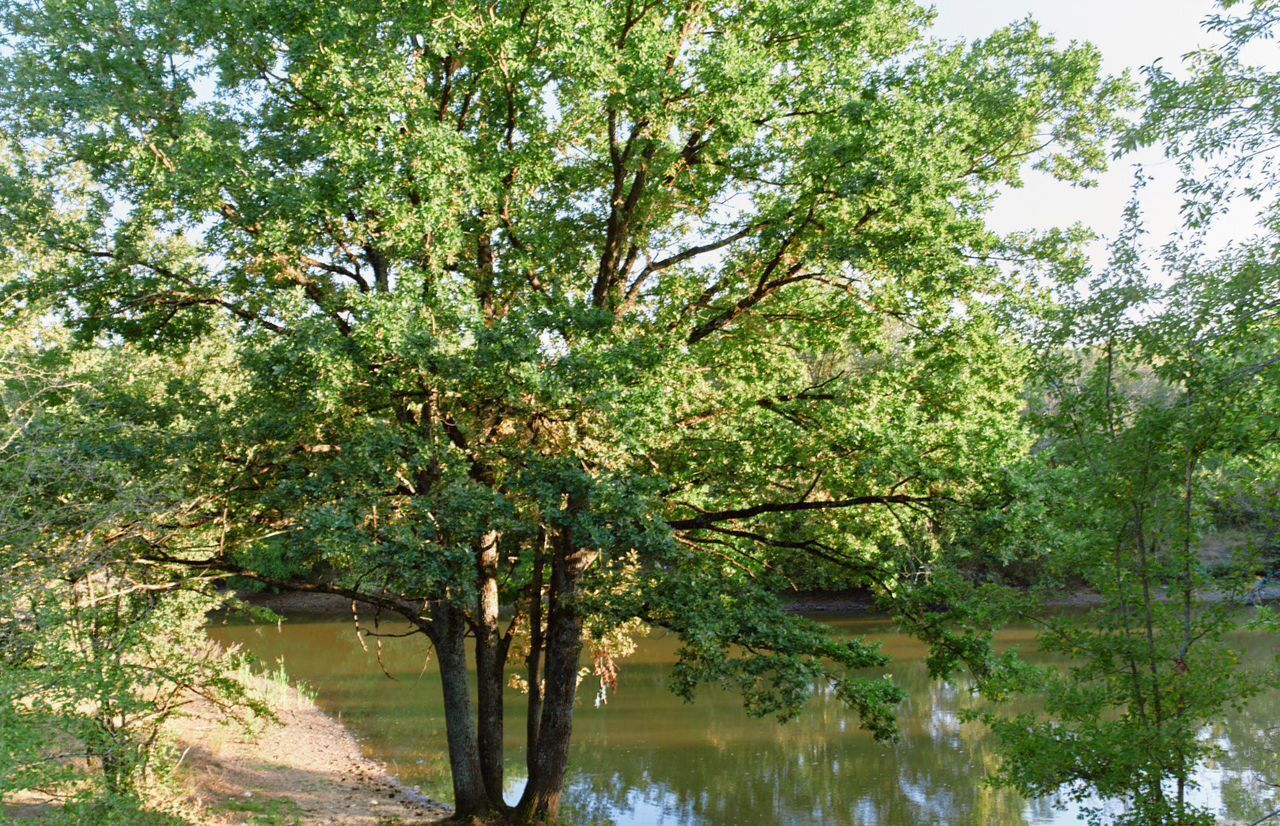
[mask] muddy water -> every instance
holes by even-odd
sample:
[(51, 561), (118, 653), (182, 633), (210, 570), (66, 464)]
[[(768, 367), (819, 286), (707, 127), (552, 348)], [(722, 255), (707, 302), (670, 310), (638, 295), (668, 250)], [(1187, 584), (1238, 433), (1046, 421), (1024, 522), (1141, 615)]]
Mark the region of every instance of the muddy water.
[[(901, 710), (902, 741), (892, 745), (877, 744), (835, 698), (818, 688), (803, 715), (784, 726), (747, 716), (734, 696), (710, 688), (688, 705), (665, 689), (678, 642), (660, 631), (640, 642), (637, 653), (623, 663), (618, 690), (600, 704), (591, 677), (581, 687), (566, 808), (568, 823), (634, 826), (741, 826), (745, 824), (919, 826), (1011, 826), (1080, 823), (1079, 805), (1048, 800), (1026, 801), (1008, 791), (988, 788), (981, 780), (995, 764), (995, 753), (978, 726), (961, 724), (957, 714), (972, 702), (964, 686), (929, 681), (923, 665), (924, 648), (880, 619), (830, 620), (840, 633), (861, 634), (879, 641), (895, 661), (889, 669), (910, 697)], [(383, 639), (382, 670), (372, 643), (363, 651), (349, 619), (294, 617), (277, 626), (219, 625), (210, 630), (219, 640), (242, 643), (267, 664), (281, 659), (292, 676), (313, 686), (323, 707), (346, 723), (372, 755), (388, 763), (401, 780), (448, 801), (449, 780), (438, 677), (422, 637)], [(1249, 822), (1280, 805), (1274, 783), (1280, 783), (1280, 698), (1273, 693), (1213, 729), (1227, 754), (1202, 772), (1198, 799), (1213, 806), (1225, 822)], [(508, 694), (508, 798), (515, 800), (523, 783), (524, 697), (513, 689)], [(1030, 650), (1034, 642), (1028, 632), (1009, 632), (1003, 642)], [(1252, 655), (1270, 659), (1272, 640), (1247, 640)]]

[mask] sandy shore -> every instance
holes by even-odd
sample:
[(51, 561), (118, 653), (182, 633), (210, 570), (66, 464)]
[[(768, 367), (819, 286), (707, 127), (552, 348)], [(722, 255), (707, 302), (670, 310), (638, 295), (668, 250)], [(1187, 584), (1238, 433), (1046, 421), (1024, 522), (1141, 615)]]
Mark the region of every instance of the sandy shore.
[[(167, 728), (180, 754), (175, 780), (185, 799), (176, 802), (188, 821), (201, 826), (417, 826), (440, 823), (449, 817), (452, 810), (395, 781), (383, 765), (365, 755), (351, 733), (291, 687), (263, 680), (254, 688), (265, 695), (279, 721), (255, 721), (248, 731), (243, 725), (223, 723), (221, 713), (199, 699), (187, 707), (185, 716), (168, 721)], [(0, 807), (0, 821), (7, 815), (21, 822), (39, 823), (59, 803), (49, 796), (31, 792), (16, 795)]]
[(301, 826), (406, 826), (441, 822), (450, 810), (391, 779), (384, 766), (364, 755), (351, 733), (294, 690), (275, 685), (272, 692), (285, 695), (283, 701), (274, 703), (279, 724), (266, 723), (254, 734), (234, 726), (220, 724), (214, 709), (197, 705), (190, 716), (173, 721), (170, 726), (183, 756), (179, 769), (180, 777), (202, 814), (200, 820), (212, 826), (265, 823), (294, 824)]

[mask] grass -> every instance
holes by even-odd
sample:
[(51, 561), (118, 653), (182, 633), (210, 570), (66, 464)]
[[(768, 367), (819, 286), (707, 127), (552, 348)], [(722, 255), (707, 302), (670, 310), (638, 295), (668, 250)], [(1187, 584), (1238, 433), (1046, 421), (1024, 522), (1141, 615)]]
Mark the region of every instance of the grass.
[(315, 705), (316, 693), (313, 688), (303, 683), (290, 680), (282, 658), (277, 660), (275, 669), (268, 667), (260, 671), (256, 670), (249, 664), (242, 664), (233, 676), (247, 687), (273, 710), (295, 710), (309, 708)]

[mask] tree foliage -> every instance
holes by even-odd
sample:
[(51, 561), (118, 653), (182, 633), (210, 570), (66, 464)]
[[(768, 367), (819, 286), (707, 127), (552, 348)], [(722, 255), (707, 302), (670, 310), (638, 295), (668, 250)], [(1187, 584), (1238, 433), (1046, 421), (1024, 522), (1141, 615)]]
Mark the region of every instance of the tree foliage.
[[(562, 782), (583, 631), (641, 618), (683, 635), (677, 690), (709, 682), (736, 687), (759, 713), (793, 714), (814, 678), (832, 679), (876, 734), (890, 737), (895, 688), (860, 671), (884, 659), (864, 641), (837, 642), (777, 609), (775, 555), (838, 567), (852, 581), (897, 598), (949, 541), (1004, 477), (995, 469), (1026, 446), (1016, 413), (1021, 367), (991, 306), (1007, 285), (994, 259), (1028, 245), (986, 229), (985, 210), (1031, 164), (1076, 182), (1100, 168), (1123, 83), (1102, 78), (1092, 47), (1056, 44), (1027, 21), (968, 44), (925, 39), (929, 12), (906, 0), (420, 3), (127, 0), (81, 5), (45, 0), (7, 0), (0, 119), (6, 139), (0, 227), (23, 259), (15, 295), (55, 301), (84, 342), (123, 340), (172, 356), (216, 331), (233, 337), (238, 390), (228, 406), (207, 410), (185, 455), (216, 495), (207, 514), (225, 530), (216, 552), (155, 555), (165, 561), (232, 571), (282, 586), (338, 592), (404, 615), (434, 641), (444, 677), (458, 811), (503, 809), (501, 685), (513, 634), (528, 628), (529, 776), (520, 816), (552, 816)], [(461, 644), (477, 638), (478, 707), (472, 708)]]
[[(0, 677), (0, 798), (26, 789), (67, 799), (62, 811), (68, 822), (120, 823), (171, 822), (153, 810), (170, 765), (164, 724), (197, 698), (213, 703), (234, 719), (250, 712), (268, 713), (231, 674), (242, 656), (217, 648), (203, 633), (207, 613), (227, 601), (215, 595), (208, 581), (180, 569), (140, 563), (148, 549), (172, 544), (174, 523), (192, 506), (179, 479), (185, 469), (156, 459), (179, 455), (168, 443), (181, 436), (178, 407), (165, 393), (196, 383), (193, 376), (126, 347), (102, 352), (78, 352), (67, 347), (65, 331), (35, 313), (15, 312), (25, 322), (8, 329), (0, 353)], [(195, 533), (181, 537), (184, 547), (203, 538)]]
[(1275, 504), (1267, 498), (1278, 466), (1276, 408), (1280, 395), (1280, 288), (1274, 215), (1264, 211), (1260, 234), (1212, 254), (1204, 242), (1215, 218), (1242, 196), (1269, 199), (1275, 180), (1269, 157), (1274, 139), (1275, 75), (1241, 60), (1247, 42), (1270, 39), (1276, 4), (1264, 1), (1209, 19), (1208, 27), (1225, 35), (1225, 45), (1191, 55), (1188, 78), (1179, 79), (1159, 66), (1148, 69), (1148, 110), (1128, 141), (1161, 141), (1184, 175), (1186, 233), (1153, 252), (1145, 242), (1137, 190), (1108, 266), (1086, 285), (1067, 272), (1054, 286), (1054, 298), (1037, 319), (1038, 373), (1029, 412), (1038, 441), (1026, 482), (1041, 505), (1040, 548), (1029, 549), (1042, 598), (1082, 587), (1097, 597), (1098, 605), (1083, 614), (1038, 611), (1007, 597), (957, 608), (952, 618), (972, 627), (1020, 614), (1038, 623), (1040, 648), (1056, 658), (1053, 667), (1033, 668), (1009, 656), (993, 658), (980, 676), (984, 692), (996, 701), (1020, 694), (1039, 699), (1037, 710), (1010, 716), (998, 709), (983, 713), (1005, 751), (997, 780), (1034, 796), (1058, 793), (1085, 803), (1091, 821), (1124, 824), (1209, 824), (1215, 814), (1192, 803), (1197, 774), (1218, 752), (1207, 727), (1278, 681), (1277, 662), (1247, 659), (1236, 634), (1246, 629), (1276, 630), (1269, 611), (1251, 609), (1269, 565), (1258, 540), (1234, 542), (1215, 560), (1205, 551), (1231, 502), (1247, 503), (1254, 536), (1275, 530), (1258, 517)]
[(1100, 808), (1093, 816), (1108, 822), (1142, 824), (1213, 823), (1214, 817), (1188, 802), (1198, 769), (1217, 752), (1205, 727), (1277, 681), (1277, 663), (1245, 660), (1232, 634), (1252, 624), (1246, 607), (1256, 596), (1263, 567), (1256, 543), (1241, 542), (1211, 565), (1202, 548), (1215, 529), (1215, 502), (1253, 493), (1274, 468), (1276, 377), (1267, 364), (1280, 342), (1274, 319), (1259, 319), (1254, 311), (1278, 286), (1270, 253), (1265, 261), (1229, 257), (1183, 273), (1168, 287), (1109, 276), (1078, 306), (1063, 314), (1072, 349), (1056, 348), (1036, 417), (1043, 439), (1038, 457), (1052, 516), (1039, 562), (1045, 596), (1083, 586), (1101, 601), (1084, 615), (1053, 613), (1039, 620), (1041, 650), (1061, 657), (1063, 664), (1034, 669), (1004, 663), (989, 676), (984, 688), (993, 698), (1021, 692), (1042, 698), (1042, 709), (1007, 718), (995, 713), (986, 716), (1006, 751), (1000, 778), (1032, 796), (1066, 791), (1070, 796), (1124, 800), (1126, 812), (1121, 817)]

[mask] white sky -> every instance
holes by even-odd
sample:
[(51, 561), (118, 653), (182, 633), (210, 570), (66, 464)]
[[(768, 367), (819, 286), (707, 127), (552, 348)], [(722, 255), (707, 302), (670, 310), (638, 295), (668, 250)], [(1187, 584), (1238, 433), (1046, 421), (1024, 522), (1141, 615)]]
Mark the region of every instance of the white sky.
[[(1106, 71), (1117, 74), (1128, 69), (1139, 79), (1138, 69), (1158, 59), (1170, 70), (1182, 66), (1181, 56), (1196, 48), (1214, 44), (1214, 37), (1200, 28), (1200, 21), (1219, 10), (1213, 0), (932, 0), (939, 15), (934, 33), (942, 37), (969, 39), (982, 36), (1007, 23), (1030, 16), (1061, 41), (1080, 40), (1092, 42), (1103, 52)], [(1115, 163), (1094, 189), (1073, 188), (1036, 173), (1028, 174), (1025, 188), (1004, 194), (997, 206), (991, 224), (999, 230), (1064, 226), (1079, 222), (1109, 236), (1119, 228), (1125, 203), (1130, 195), (1135, 160), (1142, 163), (1146, 172), (1156, 177), (1144, 193), (1143, 202), (1152, 241), (1162, 240), (1179, 227), (1179, 198), (1174, 190), (1176, 169), (1156, 150), (1149, 150)], [(1243, 211), (1239, 216), (1227, 216), (1214, 237), (1221, 240), (1251, 234), (1252, 217)], [(1099, 264), (1105, 260), (1105, 248), (1098, 244), (1094, 257)]]

